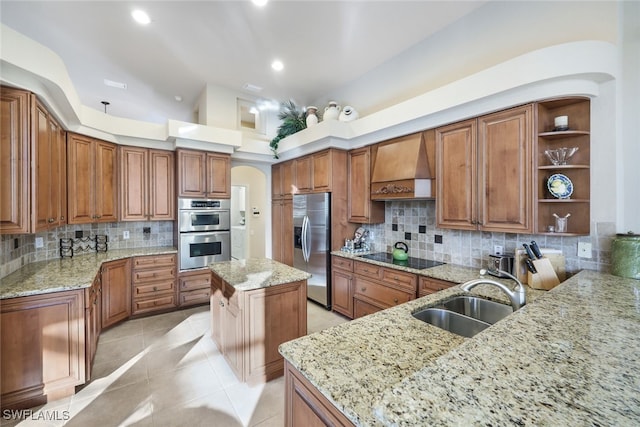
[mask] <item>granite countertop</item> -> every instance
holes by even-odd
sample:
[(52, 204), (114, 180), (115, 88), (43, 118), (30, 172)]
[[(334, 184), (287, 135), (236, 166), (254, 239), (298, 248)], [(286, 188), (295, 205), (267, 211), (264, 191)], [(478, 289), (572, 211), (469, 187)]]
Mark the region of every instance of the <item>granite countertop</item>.
[(5, 277), (0, 280), (0, 299), (3, 299), (84, 288), (90, 287), (101, 266), (105, 262), (137, 256), (157, 255), (173, 253), (177, 253), (177, 249), (173, 247), (145, 247), (143, 248), (121, 249), (110, 250), (106, 252), (79, 255), (72, 258), (67, 258), (35, 262), (26, 265), (19, 270)]
[(229, 284), (233, 286), (238, 290), (245, 291), (274, 286), (308, 279), (312, 276), (308, 273), (267, 258), (255, 258), (251, 259), (226, 261), (212, 263), (209, 266), (211, 270)]
[(326, 397), (357, 426), (472, 425), (639, 425), (640, 407), (638, 387), (640, 380), (640, 360), (637, 335), (640, 325), (640, 281), (585, 270), (469, 340), (414, 319), (410, 313), (462, 292), (458, 286), (280, 345), (280, 352)]

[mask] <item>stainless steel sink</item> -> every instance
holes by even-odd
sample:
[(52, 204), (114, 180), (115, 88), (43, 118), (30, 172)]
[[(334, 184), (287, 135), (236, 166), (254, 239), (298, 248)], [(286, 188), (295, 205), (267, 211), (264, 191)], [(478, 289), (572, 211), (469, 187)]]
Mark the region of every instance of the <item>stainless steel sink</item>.
[(430, 307), (412, 314), (417, 319), (453, 333), (466, 337), (472, 337), (492, 325), (488, 323), (441, 308)]
[(461, 336), (472, 337), (513, 312), (513, 308), (511, 306), (471, 296), (458, 296), (444, 302), (434, 307), (429, 307), (414, 313), (413, 316), (417, 319)]
[(459, 296), (444, 302), (441, 306), (446, 309), (490, 324), (493, 324), (507, 316), (513, 313), (513, 308), (509, 305), (499, 303), (481, 298), (469, 296)]

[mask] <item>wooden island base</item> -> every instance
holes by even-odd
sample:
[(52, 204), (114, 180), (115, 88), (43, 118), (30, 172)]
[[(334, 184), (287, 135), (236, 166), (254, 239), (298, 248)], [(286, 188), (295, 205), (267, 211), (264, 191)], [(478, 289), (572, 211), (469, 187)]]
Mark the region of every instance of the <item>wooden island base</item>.
[(212, 276), (211, 301), (212, 329), (212, 337), (223, 355), (240, 381), (254, 384), (268, 381), (284, 375), (284, 360), (278, 351), (279, 345), (307, 334), (307, 286), (306, 279), (249, 290), (242, 290), (226, 281), (214, 272)]

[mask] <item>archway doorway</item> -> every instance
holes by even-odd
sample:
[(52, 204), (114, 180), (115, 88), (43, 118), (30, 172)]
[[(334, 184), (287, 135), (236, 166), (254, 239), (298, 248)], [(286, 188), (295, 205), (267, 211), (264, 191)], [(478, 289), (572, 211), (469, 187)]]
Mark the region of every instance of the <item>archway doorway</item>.
[(267, 225), (270, 217), (267, 213), (268, 203), (267, 179), (265, 173), (257, 167), (246, 165), (232, 166), (231, 173), (231, 185), (232, 189), (231, 202), (231, 253), (232, 259), (262, 258), (266, 257), (266, 239)]

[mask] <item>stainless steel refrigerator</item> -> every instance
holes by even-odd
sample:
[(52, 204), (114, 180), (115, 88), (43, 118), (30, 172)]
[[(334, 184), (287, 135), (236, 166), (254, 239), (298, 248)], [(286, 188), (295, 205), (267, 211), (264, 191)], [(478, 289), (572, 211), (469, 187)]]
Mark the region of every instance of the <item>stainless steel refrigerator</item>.
[(331, 304), (331, 294), (329, 262), (331, 242), (330, 201), (330, 192), (305, 195), (293, 195), (293, 204), (294, 248), (294, 267), (312, 274), (308, 280), (307, 297), (329, 309)]

